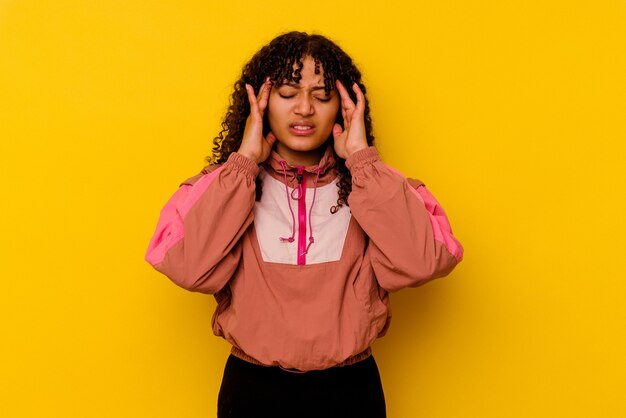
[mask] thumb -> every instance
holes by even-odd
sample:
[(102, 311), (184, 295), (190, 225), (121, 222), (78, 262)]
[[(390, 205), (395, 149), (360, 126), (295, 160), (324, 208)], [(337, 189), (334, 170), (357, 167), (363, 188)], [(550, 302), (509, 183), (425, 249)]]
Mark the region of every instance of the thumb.
[(272, 147), (276, 140), (277, 139), (274, 134), (271, 131), (267, 134), (266, 139), (268, 144), (270, 148)]
[(332, 131), (334, 139), (335, 138), (336, 138), (343, 133), (343, 128), (337, 123), (335, 123)]

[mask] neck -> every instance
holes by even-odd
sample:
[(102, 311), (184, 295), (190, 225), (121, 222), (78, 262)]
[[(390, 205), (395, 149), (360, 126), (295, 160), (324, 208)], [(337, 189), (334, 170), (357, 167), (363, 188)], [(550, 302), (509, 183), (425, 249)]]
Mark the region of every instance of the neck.
[(298, 151), (290, 149), (277, 141), (276, 144), (276, 151), (289, 165), (294, 166), (298, 165), (307, 167), (319, 164), (319, 163), (325, 152), (327, 144), (325, 144), (314, 150), (306, 151)]

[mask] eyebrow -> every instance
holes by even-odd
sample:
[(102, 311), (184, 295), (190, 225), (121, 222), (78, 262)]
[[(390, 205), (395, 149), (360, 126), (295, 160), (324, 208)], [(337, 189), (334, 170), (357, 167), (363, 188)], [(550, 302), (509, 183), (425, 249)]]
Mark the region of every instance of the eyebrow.
[[(300, 89), (302, 88), (299, 84), (292, 82), (282, 84), (284, 85), (298, 89)], [(324, 90), (325, 87), (323, 86), (315, 86), (310, 89), (314, 91), (317, 90)]]

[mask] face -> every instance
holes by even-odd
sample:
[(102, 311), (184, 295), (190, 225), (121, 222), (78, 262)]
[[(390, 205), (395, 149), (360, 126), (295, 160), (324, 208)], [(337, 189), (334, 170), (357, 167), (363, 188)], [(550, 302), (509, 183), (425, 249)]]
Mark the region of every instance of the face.
[(320, 67), (320, 74), (314, 74), (315, 64), (313, 59), (307, 56), (303, 60), (303, 68), (301, 72), (301, 81), (297, 84), (284, 84), (280, 86), (274, 85), (271, 90), (268, 103), (267, 113), (270, 129), (276, 137), (276, 151), (292, 165), (310, 165), (317, 164), (325, 149), (324, 144), (331, 134), (338, 113), (340, 102), (338, 93), (333, 87), (329, 96), (325, 96), (323, 80), (323, 69)]

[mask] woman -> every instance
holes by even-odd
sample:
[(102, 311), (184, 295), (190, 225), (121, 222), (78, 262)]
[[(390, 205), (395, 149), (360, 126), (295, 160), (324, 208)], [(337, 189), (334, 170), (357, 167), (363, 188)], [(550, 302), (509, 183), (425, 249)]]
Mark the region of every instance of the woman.
[(391, 319), (388, 293), (447, 275), (463, 259), (463, 247), (454, 237), (446, 215), (422, 181), (407, 178), (382, 162), (375, 148), (366, 90), (360, 73), (348, 55), (326, 37), (297, 32), (280, 35), (256, 53), (244, 67), (222, 125), (223, 130), (214, 141), (214, 156), (199, 174), (183, 182), (163, 209), (145, 259), (184, 289), (214, 295), (218, 305), (212, 319), (213, 332), (232, 344), (218, 399), (218, 417), (386, 417), (383, 388), (371, 348), (373, 341), (386, 333)]

